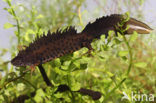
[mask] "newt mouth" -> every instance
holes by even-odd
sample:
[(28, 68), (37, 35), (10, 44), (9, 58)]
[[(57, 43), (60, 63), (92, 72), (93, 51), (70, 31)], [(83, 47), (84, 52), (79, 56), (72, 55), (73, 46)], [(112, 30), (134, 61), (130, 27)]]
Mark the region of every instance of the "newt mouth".
[(128, 26), (128, 30), (126, 32), (127, 34), (131, 34), (135, 31), (140, 34), (147, 34), (152, 33), (150, 32), (154, 30), (151, 28), (146, 24), (135, 19), (131, 18), (130, 19), (130, 20), (126, 22), (125, 26)]

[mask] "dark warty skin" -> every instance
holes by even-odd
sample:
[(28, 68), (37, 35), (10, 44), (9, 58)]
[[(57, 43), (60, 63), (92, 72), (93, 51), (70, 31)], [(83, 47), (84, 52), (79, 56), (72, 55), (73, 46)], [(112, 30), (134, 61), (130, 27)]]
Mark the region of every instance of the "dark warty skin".
[[(78, 33), (77, 32), (74, 27), (70, 27), (62, 31), (57, 30), (55, 33), (48, 32), (48, 34), (36, 39), (36, 40), (29, 45), (25, 50), (19, 51), (18, 55), (10, 61), (15, 66), (36, 66), (40, 64), (42, 64), (65, 55), (68, 54), (72, 53), (84, 47), (87, 47), (88, 49), (92, 49), (91, 47), (91, 43), (93, 40), (94, 39), (99, 39), (102, 34), (105, 34), (107, 38), (108, 34), (109, 29), (110, 30), (114, 30), (115, 32), (119, 32), (117, 28), (118, 28), (118, 23), (121, 23), (123, 18), (123, 16), (119, 14), (112, 14), (112, 15), (104, 17), (98, 18), (95, 22), (87, 24), (85, 28), (82, 32)], [(140, 34), (149, 34), (152, 30), (149, 26), (144, 23), (133, 18), (131, 18), (126, 22), (124, 23), (123, 28), (123, 29), (127, 27), (127, 25), (129, 26), (128, 30), (124, 32), (125, 36), (127, 34), (131, 34), (135, 31)]]

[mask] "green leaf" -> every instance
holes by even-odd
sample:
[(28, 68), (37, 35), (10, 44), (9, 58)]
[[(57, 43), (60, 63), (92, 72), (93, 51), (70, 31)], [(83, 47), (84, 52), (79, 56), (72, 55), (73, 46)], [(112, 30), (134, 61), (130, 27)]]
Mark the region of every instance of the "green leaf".
[(121, 39), (123, 39), (123, 36), (118, 32), (117, 31), (117, 36)]
[(4, 29), (8, 29), (12, 27), (13, 27), (15, 26), (9, 23), (5, 23), (4, 25)]
[(6, 8), (2, 8), (7, 11), (9, 9), (5, 7)]
[(58, 92), (59, 93), (57, 93), (53, 95), (57, 98), (59, 98), (63, 97), (63, 94)]
[(13, 1), (11, 0), (2, 0), (7, 3)]
[(77, 62), (73, 62), (73, 64), (76, 66), (74, 67), (80, 68), (80, 62), (76, 61)]
[(147, 63), (143, 62), (138, 62), (133, 65), (140, 68), (145, 68), (147, 65)]
[(105, 42), (105, 35), (101, 35), (101, 37), (100, 37), (103, 42)]
[(129, 41), (132, 42), (136, 41), (136, 40), (138, 36), (138, 34), (135, 30), (134, 32), (130, 37)]
[(45, 94), (43, 90), (42, 89), (38, 89), (37, 91), (37, 95), (43, 97), (45, 96)]
[(42, 102), (44, 100), (39, 96), (35, 96), (34, 99), (37, 103)]
[(43, 101), (43, 97), (45, 97), (45, 94), (43, 90), (42, 89), (38, 89), (34, 98), (34, 100), (38, 103), (42, 102)]
[(25, 85), (22, 83), (18, 83), (17, 86), (17, 91), (21, 92), (25, 89)]
[(28, 29), (26, 33), (31, 34), (35, 34), (35, 33), (32, 29)]
[(71, 88), (72, 91), (78, 91), (80, 89), (81, 85), (79, 82), (77, 82), (73, 84)]
[(142, 5), (144, 5), (142, 4), (146, 1), (144, 0), (138, 0), (140, 1), (139, 4)]
[(14, 33), (16, 36), (17, 38), (18, 36), (18, 31), (14, 31)]
[(83, 69), (87, 69), (87, 65), (89, 64), (85, 63), (84, 64), (80, 64), (80, 69), (85, 70)]
[(118, 38), (114, 38), (114, 39), (115, 44), (119, 44), (123, 41), (120, 41)]
[(122, 56), (126, 56), (128, 53), (128, 51), (119, 51), (118, 55), (122, 57)]
[(62, 64), (65, 66), (69, 66), (71, 62), (72, 61), (66, 61)]
[(62, 71), (66, 69), (64, 68), (62, 69), (61, 67), (61, 69), (57, 67), (54, 68), (54, 69), (56, 73), (60, 74), (61, 75), (67, 75), (69, 73), (65, 71)]
[(112, 30), (109, 30), (108, 33), (109, 36), (111, 36), (115, 34), (116, 33)]
[(54, 62), (56, 67), (60, 67), (61, 66), (61, 62), (59, 58), (57, 58), (57, 60), (56, 58)]
[(127, 57), (125, 56), (120, 57), (125, 61), (127, 60)]
[(11, 15), (13, 15), (13, 10), (10, 8), (4, 8), (4, 10), (5, 10)]
[(108, 71), (106, 72), (109, 77), (113, 77), (114, 75), (114, 74)]
[(0, 88), (2, 88), (2, 87), (6, 81), (7, 80), (7, 76), (6, 76), (2, 78), (1, 79), (0, 84)]
[(41, 14), (40, 14), (35, 18), (38, 19), (45, 17)]
[(123, 15), (124, 19), (124, 22), (127, 22), (130, 18), (130, 14), (131, 13), (127, 12)]

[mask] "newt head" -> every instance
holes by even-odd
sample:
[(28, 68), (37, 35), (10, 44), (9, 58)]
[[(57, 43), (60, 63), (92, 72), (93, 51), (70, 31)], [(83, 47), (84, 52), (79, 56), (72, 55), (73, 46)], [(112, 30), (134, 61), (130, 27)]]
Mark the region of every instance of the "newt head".
[(21, 50), (23, 51), (19, 51), (18, 55), (11, 60), (11, 63), (15, 66), (19, 66), (17, 67), (22, 66), (28, 66), (32, 65), (32, 61), (31, 63), (29, 58), (32, 57), (33, 59), (33, 57), (30, 53), (26, 53), (25, 50)]
[(23, 63), (24, 60), (21, 58), (23, 57), (17, 56), (11, 60), (11, 63), (16, 66), (25, 66)]

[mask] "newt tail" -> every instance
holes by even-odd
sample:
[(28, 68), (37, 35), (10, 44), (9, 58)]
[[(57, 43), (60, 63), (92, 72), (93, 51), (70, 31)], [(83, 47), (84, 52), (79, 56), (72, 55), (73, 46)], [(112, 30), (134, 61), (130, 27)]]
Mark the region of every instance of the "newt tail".
[[(87, 24), (87, 25), (85, 28), (82, 32), (78, 33), (77, 32), (74, 27), (70, 27), (65, 29), (64, 31), (58, 30), (56, 32), (52, 33), (49, 31), (47, 35), (44, 34), (42, 37), (38, 38), (28, 46), (25, 50), (19, 51), (18, 55), (14, 58), (11, 61), (12, 64), (16, 66), (33, 66), (37, 65), (42, 64), (60, 57), (78, 50), (84, 47), (86, 47), (89, 49), (91, 49), (91, 41), (92, 43), (93, 39), (99, 39), (102, 34), (105, 34), (107, 38), (108, 34), (109, 29), (110, 30), (114, 30), (115, 32), (119, 32), (117, 28), (118, 27), (118, 23), (122, 22), (123, 18), (123, 16), (118, 14), (114, 14), (109, 16), (108, 16), (97, 19), (95, 22)], [(123, 28), (126, 28), (128, 24), (129, 26), (129, 28), (123, 33), (128, 34), (132, 34), (134, 30), (140, 34), (147, 34), (151, 32), (152, 30), (149, 26), (133, 18), (130, 18), (123, 26)]]

